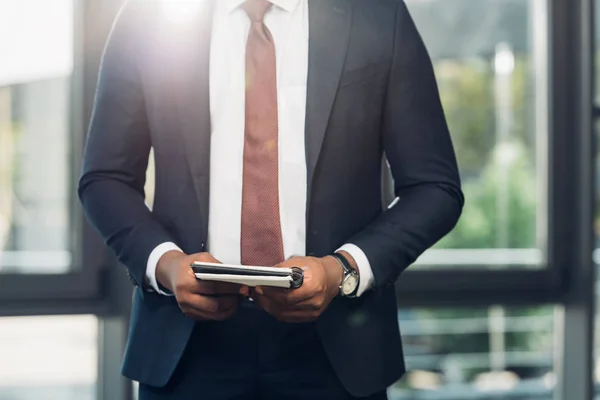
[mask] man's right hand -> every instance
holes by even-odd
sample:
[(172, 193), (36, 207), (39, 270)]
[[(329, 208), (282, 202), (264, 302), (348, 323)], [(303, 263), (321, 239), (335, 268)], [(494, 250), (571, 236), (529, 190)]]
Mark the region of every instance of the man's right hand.
[(187, 255), (178, 251), (169, 251), (160, 258), (156, 271), (156, 278), (159, 283), (174, 294), (181, 310), (188, 317), (200, 320), (225, 320), (235, 313), (244, 296), (248, 294), (248, 289), (234, 284), (214, 282), (202, 282), (197, 280), (190, 266), (195, 261), (203, 262), (220, 263), (208, 253), (202, 253)]

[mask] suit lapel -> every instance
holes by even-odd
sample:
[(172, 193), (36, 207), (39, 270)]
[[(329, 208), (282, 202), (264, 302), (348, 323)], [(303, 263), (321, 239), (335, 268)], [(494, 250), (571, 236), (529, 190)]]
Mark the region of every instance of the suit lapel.
[(309, 203), (311, 192), (312, 180), (319, 157), (325, 133), (345, 61), (352, 17), (352, 1), (346, 0), (309, 0), (309, 56), (306, 117), (306, 153)]
[(177, 119), (175, 123), (181, 133), (185, 149), (186, 156), (203, 219), (205, 223), (204, 231), (205, 237), (208, 224), (210, 152), (210, 138), (211, 134), (210, 113), (210, 84), (209, 76), (211, 35), (214, 0), (206, 1), (197, 11), (195, 15), (184, 22), (171, 27), (172, 31), (170, 35), (174, 53), (173, 60), (165, 60), (174, 64), (166, 67), (172, 68), (174, 85), (174, 106), (177, 111)]

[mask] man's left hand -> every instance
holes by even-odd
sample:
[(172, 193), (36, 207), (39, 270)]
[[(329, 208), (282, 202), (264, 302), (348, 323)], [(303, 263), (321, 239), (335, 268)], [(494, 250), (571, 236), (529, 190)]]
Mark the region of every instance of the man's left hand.
[(292, 258), (277, 266), (283, 268), (300, 267), (304, 272), (304, 280), (302, 286), (297, 289), (287, 289), (264, 287), (259, 287), (252, 291), (251, 296), (261, 307), (280, 321), (298, 323), (314, 321), (324, 312), (330, 303), (339, 294), (339, 287), (343, 278), (343, 269), (335, 258), (329, 256), (324, 258), (302, 257)]

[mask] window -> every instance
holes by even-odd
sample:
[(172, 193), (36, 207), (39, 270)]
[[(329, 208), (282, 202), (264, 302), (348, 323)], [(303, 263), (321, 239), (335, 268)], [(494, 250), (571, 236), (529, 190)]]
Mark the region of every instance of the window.
[(97, 319), (92, 316), (66, 316), (64, 317), (26, 317), (0, 318), (0, 352), (2, 359), (0, 366), (0, 398), (15, 400), (58, 399), (65, 400), (95, 400), (95, 385), (97, 374), (97, 336), (98, 328)]
[(52, 274), (68, 272), (72, 262), (70, 206), (73, 188), (71, 159), (70, 108), (70, 91), (74, 60), (74, 0), (9, 0), (0, 2), (0, 124), (0, 273), (37, 273)]
[(84, 34), (82, 2), (71, 0), (0, 0), (0, 108), (0, 306), (3, 300), (11, 302), (13, 309), (23, 301), (44, 300), (35, 307), (50, 307), (48, 300), (63, 301), (74, 309), (79, 306), (71, 300), (97, 298), (102, 289), (99, 275), (108, 262), (108, 255), (97, 236), (83, 220), (76, 196), (76, 188), (85, 131), (85, 80), (96, 76), (85, 71), (82, 60), (84, 40), (91, 41), (93, 37)]
[(546, 261), (544, 251), (547, 240), (547, 152), (548, 128), (547, 79), (547, 36), (546, 5), (544, 0), (467, 1), (463, 0), (433, 1), (407, 0), (407, 4), (432, 58), (443, 104), (457, 154), (466, 200), (462, 217), (454, 231), (418, 260), (419, 268), (433, 267), (536, 268), (544, 266)]
[(398, 311), (408, 372), (402, 380), (389, 389), (390, 400), (421, 400), (508, 399), (551, 400), (555, 380), (553, 369), (554, 347), (554, 316), (552, 307), (510, 307), (494, 306), (489, 308), (471, 309), (411, 309)]
[[(569, 104), (558, 93), (567, 76), (565, 49), (573, 43), (554, 39), (567, 36), (569, 25), (557, 8), (550, 14), (547, 0), (405, 0), (432, 59), (443, 105), (457, 155), (466, 201), (461, 219), (453, 231), (420, 257), (400, 278), (397, 284), (398, 305), (401, 310), (401, 329), (416, 374), (410, 374), (397, 387), (400, 399), (484, 399), (488, 398), (547, 399), (552, 397), (554, 373), (552, 360), (553, 308), (539, 305), (560, 303), (568, 287), (567, 273), (576, 252), (575, 246), (563, 238), (576, 216), (575, 197), (581, 188), (572, 178), (579, 154)], [(460, 309), (465, 306), (503, 304), (509, 300), (514, 306), (495, 306), (483, 309)], [(429, 380), (436, 382), (433, 393), (420, 390), (418, 385)], [(443, 370), (431, 370), (437, 362)], [(565, 111), (549, 113), (551, 109)]]

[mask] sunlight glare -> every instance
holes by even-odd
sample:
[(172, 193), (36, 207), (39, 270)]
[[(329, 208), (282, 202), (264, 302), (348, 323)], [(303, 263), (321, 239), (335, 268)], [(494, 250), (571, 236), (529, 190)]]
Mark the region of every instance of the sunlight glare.
[(161, 6), (163, 14), (169, 21), (177, 23), (189, 21), (207, 1), (205, 0), (161, 0)]

